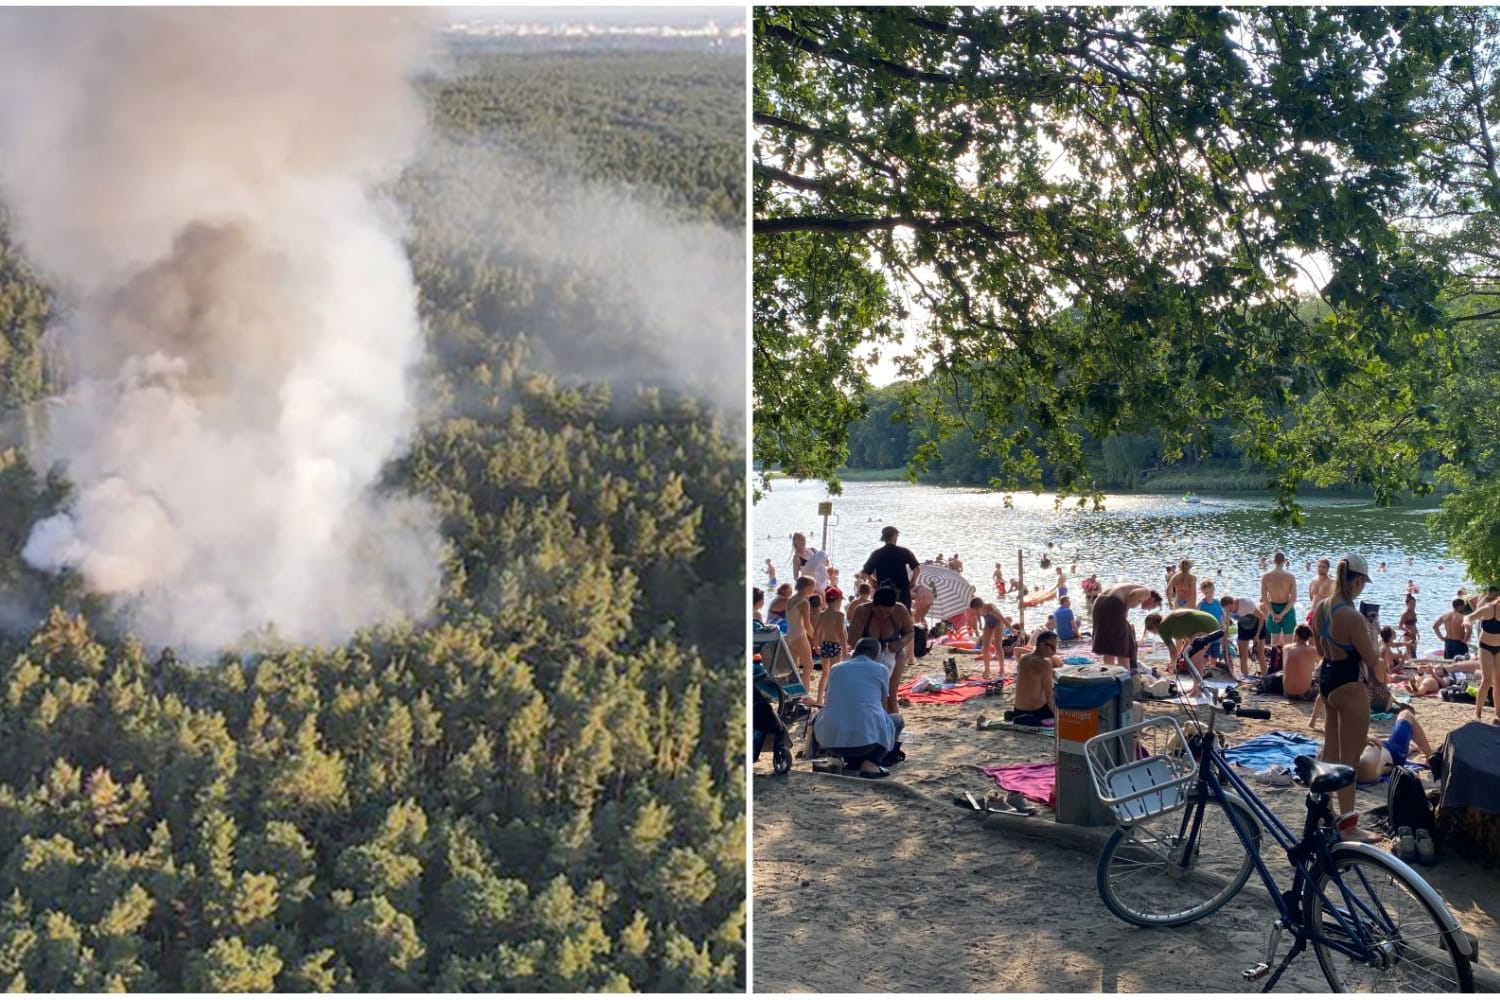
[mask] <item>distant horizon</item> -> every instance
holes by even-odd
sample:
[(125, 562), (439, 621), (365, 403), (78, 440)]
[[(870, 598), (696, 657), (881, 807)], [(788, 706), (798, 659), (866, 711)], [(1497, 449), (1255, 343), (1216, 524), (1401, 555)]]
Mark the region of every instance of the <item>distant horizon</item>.
[(500, 23), (538, 21), (561, 22), (587, 22), (622, 25), (661, 24), (672, 25), (701, 24), (708, 20), (724, 20), (732, 17), (742, 22), (749, 22), (744, 6), (635, 6), (627, 7), (605, 6), (566, 6), (448, 7), (447, 13), (450, 20), (483, 21)]

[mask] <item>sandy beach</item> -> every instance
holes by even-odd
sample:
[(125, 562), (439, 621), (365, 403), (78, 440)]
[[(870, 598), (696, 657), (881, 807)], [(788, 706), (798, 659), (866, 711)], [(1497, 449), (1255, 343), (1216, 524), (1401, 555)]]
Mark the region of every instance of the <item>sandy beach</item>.
[[(960, 705), (904, 705), (906, 760), (881, 782), (815, 773), (800, 759), (789, 776), (775, 777), (767, 754), (754, 766), (754, 937), (753, 988), (757, 991), (1090, 992), (1245, 992), (1242, 969), (1259, 962), (1274, 909), (1257, 875), (1222, 910), (1186, 928), (1149, 930), (1127, 925), (1104, 909), (1095, 885), (1095, 862), (1108, 829), (1059, 825), (1044, 805), (1033, 817), (982, 816), (951, 804), (955, 793), (998, 790), (981, 767), (1055, 759), (1052, 736), (974, 727), (979, 716), (998, 717), (1010, 698), (977, 697)], [(1440, 893), (1466, 930), (1479, 937), (1480, 966), (1500, 966), (1500, 872), (1441, 851), (1437, 865), (1417, 868)], [(1307, 726), (1311, 703), (1257, 695), (1248, 704), (1272, 711), (1271, 721), (1227, 719), (1230, 744), (1273, 729), (1314, 734)], [(1474, 706), (1421, 698), (1414, 706), (1435, 748), (1451, 730), (1473, 719)], [(1327, 991), (1315, 958), (1308, 952), (1293, 962), (1276, 991)], [(1263, 799), (1296, 828), (1305, 814), (1303, 788), (1254, 786)], [(1386, 787), (1359, 791), (1358, 809), (1366, 811), (1385, 804)], [(918, 663), (917, 674), (940, 671), (945, 653), (940, 646)], [(1183, 711), (1165, 702), (1149, 702), (1147, 716)], [(1479, 970), (1479, 989), (1500, 985), (1500, 979)], [(1387, 733), (1391, 722), (1376, 720), (1371, 735)], [(1261, 854), (1269, 860), (1278, 849), (1268, 841)], [(1290, 876), (1284, 860), (1270, 868)]]

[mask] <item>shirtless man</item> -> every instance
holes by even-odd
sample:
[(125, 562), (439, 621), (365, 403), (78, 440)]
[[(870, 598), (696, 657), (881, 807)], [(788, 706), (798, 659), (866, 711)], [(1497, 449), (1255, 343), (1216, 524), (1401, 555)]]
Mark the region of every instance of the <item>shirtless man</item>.
[(842, 606), (843, 598), (842, 592), (835, 588), (831, 588), (823, 595), (827, 607), (817, 615), (814, 636), (819, 645), (819, 656), (824, 666), (820, 673), (817, 701), (823, 703), (827, 679), (835, 663), (841, 662), (848, 658), (849, 643), (846, 623)]
[(1179, 565), (1179, 570), (1168, 580), (1166, 595), (1172, 609), (1192, 608), (1196, 599), (1198, 582), (1196, 576), (1191, 573), (1191, 561), (1184, 558)]
[(812, 692), (812, 658), (811, 641), (814, 630), (814, 622), (809, 598), (817, 587), (812, 577), (803, 576), (797, 579), (794, 592), (786, 605), (785, 615), (787, 623), (786, 642), (794, 661), (800, 670), (803, 686), (807, 691)]
[(1285, 649), (1283, 655), (1283, 693), (1290, 698), (1304, 698), (1312, 687), (1314, 675), (1320, 660), (1320, 654), (1311, 642), (1313, 635), (1311, 628), (1301, 623), (1294, 632), (1296, 641)]
[(1001, 642), (1002, 629), (1010, 627), (1010, 621), (991, 603), (976, 597), (970, 600), (968, 615), (970, 632), (979, 636), (980, 652), (983, 665), (983, 679), (990, 679), (990, 658), (992, 647), (999, 657), (998, 676), (1002, 678), (1006, 675), (1006, 661), (1004, 647)]
[(1054, 725), (1056, 709), (1053, 687), (1053, 658), (1057, 656), (1058, 640), (1055, 633), (1043, 631), (1035, 637), (1033, 651), (1020, 657), (1017, 664), (1017, 677), (1014, 698), (1014, 712), (1011, 721), (1018, 725), (1037, 727)]
[(1314, 605), (1332, 594), (1335, 582), (1329, 574), (1330, 568), (1330, 562), (1326, 557), (1317, 561), (1317, 574), (1310, 582), (1308, 586), (1309, 606)]
[(1273, 555), (1274, 568), (1262, 576), (1261, 600), (1268, 608), (1265, 624), (1273, 645), (1282, 646), (1289, 644), (1293, 641), (1296, 622), (1295, 610), (1296, 584), (1295, 577), (1285, 569), (1286, 556), (1278, 551)]
[(1469, 654), (1468, 640), (1471, 636), (1471, 627), (1465, 619), (1464, 607), (1465, 603), (1462, 598), (1455, 598), (1452, 603), (1452, 610), (1439, 617), (1433, 624), (1433, 631), (1444, 644), (1444, 659), (1455, 659)]

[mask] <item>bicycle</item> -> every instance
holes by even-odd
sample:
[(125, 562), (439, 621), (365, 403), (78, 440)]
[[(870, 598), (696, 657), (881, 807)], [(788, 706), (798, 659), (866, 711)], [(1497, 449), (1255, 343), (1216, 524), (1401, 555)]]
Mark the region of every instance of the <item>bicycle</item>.
[[(1097, 792), (1121, 822), (1100, 853), (1097, 886), (1105, 906), (1122, 920), (1145, 927), (1182, 926), (1214, 913), (1242, 890), (1253, 871), (1260, 876), (1278, 912), (1268, 934), (1263, 961), (1243, 971), (1246, 981), (1266, 980), (1262, 992), (1270, 992), (1290, 964), (1310, 946), (1333, 992), (1475, 992), (1471, 962), (1477, 955), (1476, 942), (1463, 932), (1439, 895), (1410, 866), (1368, 844), (1340, 841), (1330, 796), (1355, 781), (1354, 769), (1299, 755), (1295, 761), (1296, 778), (1308, 787), (1306, 821), (1299, 839), (1234, 771), (1219, 747), (1215, 726), (1220, 713), (1267, 720), (1271, 713), (1211, 698), (1206, 726), (1190, 711), (1195, 734), (1189, 737), (1174, 717), (1162, 716), (1092, 738), (1083, 745)], [(1294, 869), (1290, 887), (1283, 889), (1260, 854), (1267, 834)], [(1272, 964), (1284, 931), (1294, 934), (1293, 946), (1273, 972)], [(1138, 737), (1154, 743), (1157, 752), (1142, 751)], [(1190, 666), (1201, 692), (1203, 678)]]

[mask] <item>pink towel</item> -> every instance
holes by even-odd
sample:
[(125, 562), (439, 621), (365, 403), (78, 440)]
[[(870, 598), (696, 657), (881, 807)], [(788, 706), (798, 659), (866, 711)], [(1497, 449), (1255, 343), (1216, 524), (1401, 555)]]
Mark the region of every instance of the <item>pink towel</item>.
[(1056, 762), (1005, 765), (983, 769), (985, 773), (993, 778), (1002, 789), (1017, 792), (1028, 799), (1055, 808)]

